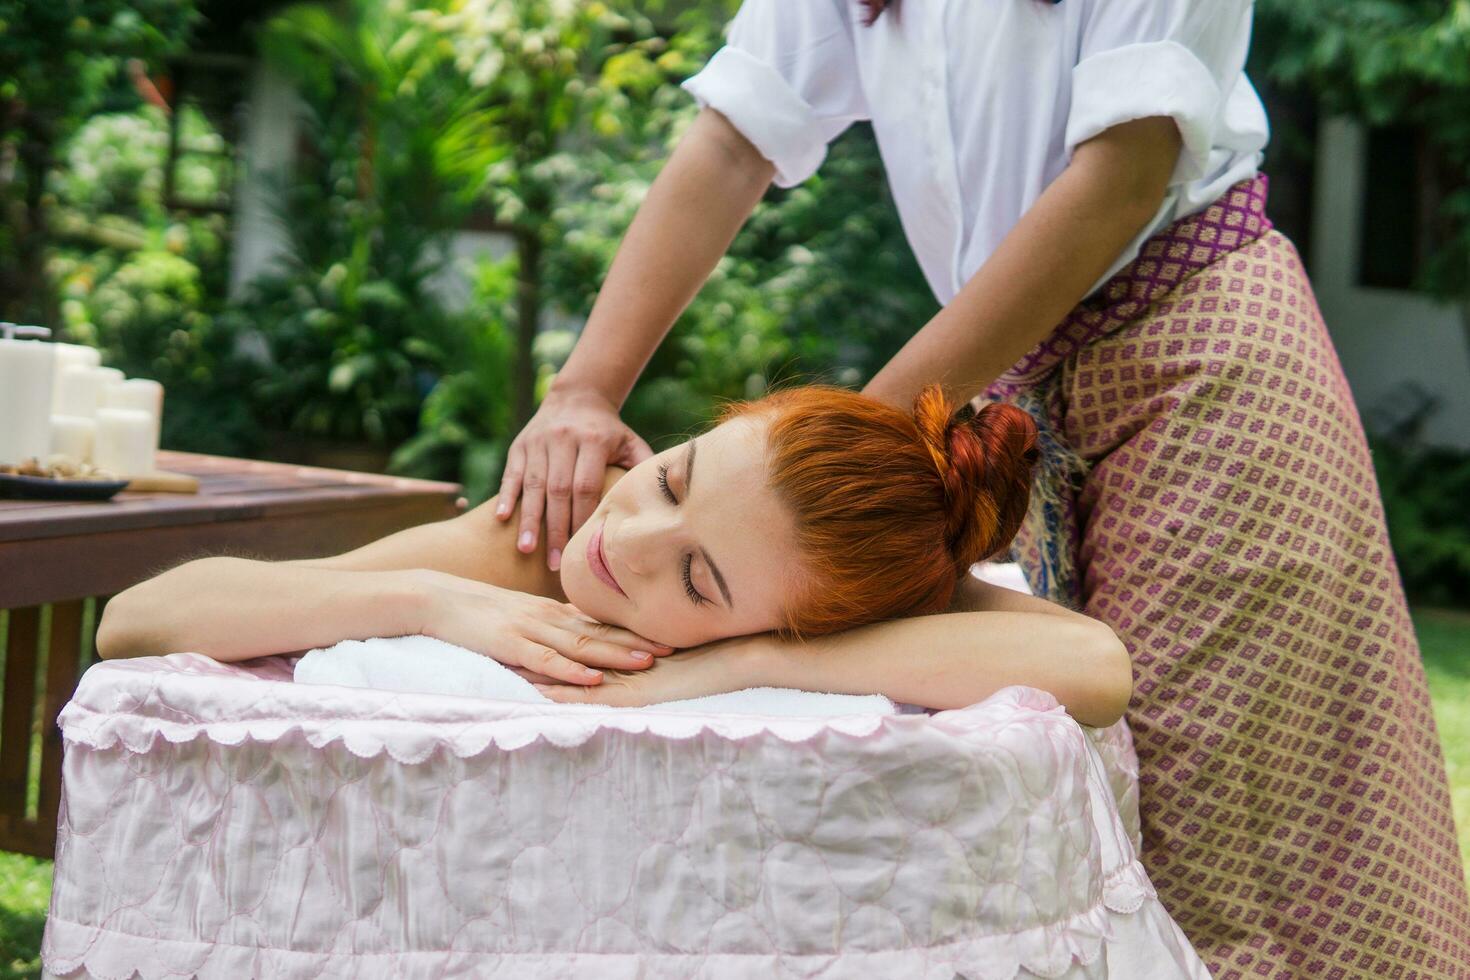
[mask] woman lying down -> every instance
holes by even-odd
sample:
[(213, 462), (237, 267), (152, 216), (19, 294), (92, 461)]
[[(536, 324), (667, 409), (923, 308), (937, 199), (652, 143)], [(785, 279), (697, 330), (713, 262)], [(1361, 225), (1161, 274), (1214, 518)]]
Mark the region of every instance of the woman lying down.
[(324, 647), (346, 640), (424, 634), (500, 661), (554, 701), (637, 706), (760, 687), (865, 695), (936, 709), (965, 707), (1011, 684), (1049, 691), (1082, 724), (1106, 727), (1121, 718), (1132, 689), (1127, 650), (1108, 626), (1050, 602), (978, 580), (967, 570), (1006, 549), (1025, 514), (1037, 435), (1028, 415), (1010, 406), (992, 405), (969, 417), (955, 414), (936, 387), (920, 395), (912, 415), (841, 388), (805, 387), (730, 406), (714, 429), (625, 471), (610, 468), (599, 505), (569, 543), (559, 573), (548, 572), (543, 556), (514, 548), (515, 523), (494, 518), (494, 499), (452, 520), (415, 527), (331, 558), (277, 562), (213, 556), (184, 564), (119, 594), (107, 605), (96, 643), (104, 659), (193, 650), (225, 662)]

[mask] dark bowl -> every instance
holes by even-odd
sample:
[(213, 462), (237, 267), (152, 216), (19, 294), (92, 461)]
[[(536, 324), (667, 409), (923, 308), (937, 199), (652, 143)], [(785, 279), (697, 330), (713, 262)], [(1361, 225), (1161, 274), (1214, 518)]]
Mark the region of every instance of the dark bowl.
[(128, 481), (64, 480), (42, 477), (0, 474), (0, 499), (65, 500), (107, 500), (127, 486)]

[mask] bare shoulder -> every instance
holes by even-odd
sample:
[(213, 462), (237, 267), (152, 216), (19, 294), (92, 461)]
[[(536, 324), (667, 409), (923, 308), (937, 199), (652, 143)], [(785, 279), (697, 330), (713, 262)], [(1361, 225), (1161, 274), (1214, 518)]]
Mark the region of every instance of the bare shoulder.
[[(406, 529), (344, 554), (295, 563), (346, 570), (373, 571), (426, 568), (518, 591), (565, 600), (558, 574), (547, 569), (544, 534), (539, 537), (536, 550), (526, 555), (515, 548), (519, 527), (519, 508), (503, 522), (495, 516), (496, 496), (455, 518)], [(627, 472), (610, 466), (604, 479), (604, 493)]]
[(948, 611), (955, 612), (972, 612), (993, 611), (1042, 613), (1073, 617), (1082, 615), (1049, 600), (985, 581), (972, 574), (966, 574), (957, 586)]
[[(533, 553), (523, 554), (515, 547), (520, 525), (520, 503), (509, 518), (502, 520), (494, 515), (499, 496), (491, 498), (450, 523), (463, 523), (454, 532), (453, 550), (461, 555), (466, 570), (457, 574), (524, 592), (564, 599), (559, 575), (547, 568), (544, 528)], [(610, 466), (606, 471), (602, 493), (606, 493), (628, 471)]]

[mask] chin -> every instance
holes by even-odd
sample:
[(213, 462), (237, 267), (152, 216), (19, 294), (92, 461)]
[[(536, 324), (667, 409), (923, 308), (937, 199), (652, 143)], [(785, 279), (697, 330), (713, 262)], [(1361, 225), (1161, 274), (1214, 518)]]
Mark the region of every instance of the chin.
[(598, 602), (596, 590), (605, 587), (594, 578), (584, 562), (579, 560), (575, 561), (569, 556), (563, 559), (559, 574), (560, 585), (569, 602), (590, 615), (595, 615), (592, 608), (602, 608), (602, 604)]

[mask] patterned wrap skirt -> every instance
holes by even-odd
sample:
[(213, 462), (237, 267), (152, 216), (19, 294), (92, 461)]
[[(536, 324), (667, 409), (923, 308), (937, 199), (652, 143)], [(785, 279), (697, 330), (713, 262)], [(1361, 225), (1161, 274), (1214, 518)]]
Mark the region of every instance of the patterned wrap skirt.
[(1470, 911), (1443, 761), (1421, 662), (1361, 422), (1298, 253), (1265, 217), (1266, 180), (1239, 183), (1210, 209), (1172, 224), (982, 397), (1022, 404), (1041, 423), (1044, 458), (1027, 521), (1013, 549), (1036, 591), (1109, 623), (1131, 651), (1136, 686), (1127, 714), (1140, 761), (1144, 863), (1166, 906), (1217, 978), (1334, 977), (1470, 978)]

